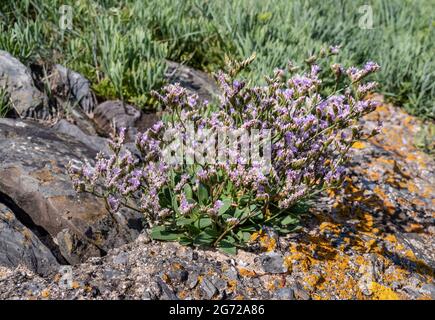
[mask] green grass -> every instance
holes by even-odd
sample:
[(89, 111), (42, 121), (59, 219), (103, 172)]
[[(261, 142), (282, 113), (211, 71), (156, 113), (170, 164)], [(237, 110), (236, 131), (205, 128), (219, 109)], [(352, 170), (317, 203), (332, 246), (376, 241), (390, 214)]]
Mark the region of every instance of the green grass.
[[(432, 0), (413, 1), (409, 0), (336, 1), (328, 0), (308, 1), (272, 0), (211, 0), (207, 1), (191, 0), (129, 0), (123, 1), (107, 0), (93, 1), (23, 0), (17, 2), (3, 1), (0, 5), (0, 49), (7, 50), (26, 63), (40, 60), (63, 64), (83, 74), (91, 80), (95, 91), (101, 96), (107, 98), (121, 98), (145, 108), (154, 105), (148, 92), (152, 89), (158, 89), (164, 82), (165, 59), (175, 60), (206, 71), (213, 71), (224, 66), (225, 54), (238, 60), (257, 52), (257, 59), (245, 76), (255, 82), (262, 82), (260, 75), (270, 73), (273, 68), (285, 65), (288, 59), (300, 61), (326, 44), (342, 44), (342, 56), (348, 64), (360, 64), (370, 59), (379, 63), (383, 70), (376, 76), (386, 97), (405, 108), (411, 113), (426, 118), (435, 118), (434, 94), (435, 86), (433, 19)], [(63, 3), (73, 6), (73, 29), (63, 32), (59, 28), (59, 8)], [(362, 15), (358, 9), (368, 3), (373, 7), (373, 29), (362, 29), (357, 25)]]
[(6, 89), (7, 88), (0, 87), (0, 118), (3, 118), (11, 111), (12, 107), (9, 95)]

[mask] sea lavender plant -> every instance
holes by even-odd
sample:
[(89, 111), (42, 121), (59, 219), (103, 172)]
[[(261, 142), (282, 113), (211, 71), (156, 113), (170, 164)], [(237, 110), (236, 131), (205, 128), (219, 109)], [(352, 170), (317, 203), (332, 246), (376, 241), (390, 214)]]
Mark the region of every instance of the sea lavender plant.
[[(256, 87), (236, 78), (237, 74), (252, 61), (252, 57), (240, 63), (232, 63), (228, 73), (220, 71), (215, 76), (221, 90), (220, 101), (215, 105), (199, 99), (177, 84), (165, 86), (162, 94), (154, 93), (166, 110), (164, 119), (145, 132), (137, 135), (135, 143), (138, 153), (134, 154), (124, 146), (125, 128), (110, 141), (111, 155), (98, 154), (95, 165), (69, 166), (68, 170), (76, 190), (90, 192), (106, 200), (108, 210), (115, 212), (122, 206), (144, 213), (153, 238), (161, 240), (177, 240), (184, 244), (215, 246), (231, 253), (249, 241), (251, 233), (267, 225), (282, 233), (291, 232), (299, 226), (295, 208), (303, 201), (326, 189), (339, 187), (342, 182), (350, 149), (354, 142), (375, 135), (377, 130), (365, 133), (358, 119), (376, 108), (376, 102), (364, 98), (375, 86), (374, 82), (363, 83), (364, 79), (380, 68), (376, 63), (369, 62), (361, 69), (353, 67), (347, 69), (331, 60), (338, 52), (338, 46), (320, 51), (319, 57), (311, 56), (306, 62), (308, 66), (304, 72), (290, 62), (287, 70), (275, 70), (274, 75), (266, 78), (267, 86)], [(206, 139), (210, 150), (221, 143), (213, 139), (214, 135), (245, 132), (252, 134), (255, 130), (259, 140), (235, 139), (227, 143), (223, 153), (219, 150), (210, 157), (205, 156), (201, 147)], [(251, 147), (257, 143), (262, 157), (252, 159), (237, 151), (242, 144)], [(325, 96), (323, 92), (331, 92), (329, 81), (327, 85), (321, 78), (327, 74), (327, 63), (335, 80), (331, 94)], [(177, 161), (171, 161), (173, 154), (181, 155)], [(190, 130), (200, 133), (192, 137)], [(167, 138), (177, 136), (179, 140)]]

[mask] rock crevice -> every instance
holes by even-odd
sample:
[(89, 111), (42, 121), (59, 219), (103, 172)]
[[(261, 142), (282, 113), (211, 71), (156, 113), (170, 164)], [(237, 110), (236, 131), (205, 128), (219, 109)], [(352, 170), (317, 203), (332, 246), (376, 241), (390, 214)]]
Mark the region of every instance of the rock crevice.
[(53, 255), (56, 259), (59, 264), (66, 265), (69, 263), (63, 256), (58, 246), (55, 241), (52, 237), (49, 232), (39, 225), (34, 222), (29, 214), (28, 214), (23, 210), (7, 195), (1, 192), (0, 193), (0, 203), (6, 206), (12, 212), (14, 216), (18, 221), (38, 238), (41, 242)]

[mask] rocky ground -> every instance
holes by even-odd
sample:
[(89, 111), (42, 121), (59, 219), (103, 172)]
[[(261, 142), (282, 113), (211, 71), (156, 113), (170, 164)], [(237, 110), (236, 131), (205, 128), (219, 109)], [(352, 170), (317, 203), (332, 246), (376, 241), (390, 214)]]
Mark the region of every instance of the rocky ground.
[[(0, 86), (7, 82), (15, 108), (15, 115), (26, 119), (0, 119), (0, 299), (434, 299), (435, 234), (435, 165), (434, 158), (415, 147), (415, 139), (421, 127), (419, 120), (388, 104), (384, 104), (364, 120), (367, 129), (376, 126), (379, 119), (383, 121), (383, 132), (369, 141), (355, 144), (349, 169), (350, 174), (341, 190), (325, 194), (318, 198), (303, 221), (303, 228), (298, 232), (282, 238), (260, 232), (252, 236), (252, 251), (239, 251), (234, 257), (216, 251), (184, 247), (174, 243), (152, 242), (143, 230), (141, 217), (127, 211), (115, 216), (108, 215), (102, 202), (87, 195), (76, 195), (65, 173), (64, 165), (70, 160), (91, 159), (99, 149), (105, 149), (105, 137), (111, 132), (113, 119), (129, 127), (130, 135), (149, 126), (157, 117), (116, 101), (98, 103), (85, 78), (61, 66), (53, 66), (48, 77), (55, 94), (49, 98), (43, 92), (37, 71), (26, 68), (7, 53), (0, 52)], [(169, 62), (168, 80), (179, 82), (208, 100), (217, 89), (205, 74)]]

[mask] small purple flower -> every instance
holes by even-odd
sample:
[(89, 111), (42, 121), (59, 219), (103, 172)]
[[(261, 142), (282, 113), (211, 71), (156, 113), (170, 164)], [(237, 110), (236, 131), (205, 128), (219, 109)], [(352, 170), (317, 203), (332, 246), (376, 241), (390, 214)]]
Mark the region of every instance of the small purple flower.
[(317, 75), (321, 70), (321, 68), (317, 65), (312, 65), (311, 70), (311, 76), (313, 77)]
[(284, 90), (283, 94), (286, 99), (289, 100), (292, 98), (294, 91), (294, 90), (288, 88)]
[(339, 54), (340, 48), (340, 46), (330, 46), (329, 49), (329, 51), (331, 55), (335, 55)]
[(182, 215), (185, 215), (191, 212), (191, 211), (195, 206), (196, 205), (192, 203), (192, 204), (189, 203), (184, 193), (181, 193), (180, 198), (180, 204), (179, 209)]
[(192, 108), (194, 108), (197, 104), (197, 98), (194, 96), (189, 96), (188, 99), (188, 105)]
[(108, 201), (109, 209), (113, 212), (114, 212), (118, 211), (120, 204), (120, 200), (111, 195), (108, 197)]
[(85, 165), (83, 168), (83, 174), (85, 177), (90, 179), (92, 176), (94, 171), (89, 165)]
[(138, 180), (136, 177), (132, 177), (134, 178), (130, 178), (128, 181), (131, 186), (131, 189), (132, 187), (133, 191), (135, 191), (139, 188), (140, 184), (139, 178)]
[(380, 69), (380, 66), (374, 62), (373, 61), (369, 61), (365, 64), (364, 69), (365, 71), (369, 73), (375, 72)]
[(152, 130), (156, 133), (159, 133), (162, 128), (164, 128), (164, 123), (161, 121), (159, 121), (152, 126)]
[(218, 212), (223, 205), (223, 202), (221, 200), (217, 200), (214, 204), (213, 208), (215, 212)]

